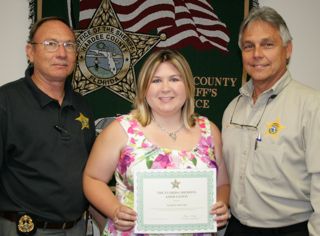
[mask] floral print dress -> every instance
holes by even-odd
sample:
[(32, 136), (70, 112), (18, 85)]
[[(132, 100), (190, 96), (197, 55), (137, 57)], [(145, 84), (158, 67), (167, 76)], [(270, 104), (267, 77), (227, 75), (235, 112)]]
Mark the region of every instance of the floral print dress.
[[(201, 136), (199, 142), (191, 151), (179, 150), (175, 150), (159, 147), (150, 142), (144, 135), (137, 121), (130, 114), (126, 115), (123, 115), (116, 118), (129, 136), (127, 145), (122, 152), (115, 172), (116, 186), (116, 194), (119, 201), (123, 204), (134, 209), (133, 178), (134, 170), (149, 169), (176, 169), (199, 168), (217, 168), (217, 166), (214, 154), (214, 144), (213, 144), (209, 120), (206, 117), (200, 116), (196, 118), (201, 131)], [(108, 219), (108, 220), (103, 233), (104, 236), (111, 235), (127, 236), (131, 235), (135, 235), (133, 231), (122, 232), (115, 229), (112, 219)], [(207, 235), (205, 234), (195, 234), (198, 235)]]

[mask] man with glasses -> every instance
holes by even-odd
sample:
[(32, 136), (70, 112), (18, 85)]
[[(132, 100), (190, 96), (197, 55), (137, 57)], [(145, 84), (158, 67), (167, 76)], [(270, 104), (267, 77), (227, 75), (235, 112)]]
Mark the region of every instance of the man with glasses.
[(65, 21), (55, 16), (42, 19), (31, 27), (28, 42), (26, 46), (26, 54), (30, 64), (25, 73), (25, 77), (2, 86), (0, 90), (0, 235), (6, 236), (29, 235), (55, 235), (78, 236), (85, 235), (85, 227), (84, 214), (88, 206), (82, 190), (82, 172), (95, 136), (93, 113), (82, 97), (71, 89), (71, 80), (66, 78), (73, 72), (77, 55), (77, 48), (73, 31)]
[(320, 93), (292, 79), (287, 67), (292, 51), (292, 38), (286, 24), (281, 16), (274, 9), (267, 7), (252, 9), (249, 15), (241, 24), (239, 36), (239, 45), (242, 52), (242, 59), (244, 67), (251, 78), (247, 83), (240, 88), (240, 95), (229, 104), (224, 113), (222, 125), (223, 153), (231, 182), (230, 209), (232, 215), (226, 230), (226, 236), (250, 236), (261, 235), (270, 236), (274, 235), (289, 236), (320, 236), (320, 160), (319, 156), (320, 124)]

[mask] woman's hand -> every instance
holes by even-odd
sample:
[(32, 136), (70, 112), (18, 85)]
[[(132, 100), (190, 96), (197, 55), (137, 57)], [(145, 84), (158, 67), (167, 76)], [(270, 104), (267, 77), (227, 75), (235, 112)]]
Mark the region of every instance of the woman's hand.
[(229, 212), (228, 207), (224, 202), (220, 201), (219, 201), (214, 204), (210, 213), (216, 215), (215, 219), (217, 222), (217, 227), (221, 227), (227, 224), (228, 220), (229, 220), (230, 216)]
[(122, 205), (117, 208), (116, 209), (113, 215), (113, 222), (116, 229), (122, 231), (127, 231), (133, 228), (135, 224), (136, 218), (136, 212), (132, 209), (126, 206)]

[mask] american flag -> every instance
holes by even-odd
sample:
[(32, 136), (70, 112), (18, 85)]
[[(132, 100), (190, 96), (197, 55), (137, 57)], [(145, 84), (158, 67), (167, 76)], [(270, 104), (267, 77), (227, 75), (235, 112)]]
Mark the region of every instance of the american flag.
[[(216, 48), (225, 52), (228, 52), (228, 44), (230, 40), (229, 33), (226, 24), (220, 21), (219, 17), (215, 13), (211, 5), (205, 0), (111, 0), (112, 6), (118, 17), (124, 30), (132, 32), (144, 33), (148, 33), (153, 30), (156, 30), (159, 36), (163, 32), (166, 36), (166, 40), (160, 41), (157, 45), (158, 48), (167, 47), (175, 49), (183, 48), (188, 46), (192, 46), (198, 50)], [(96, 9), (100, 5), (101, 0), (82, 0), (80, 3), (80, 25), (83, 29), (87, 27)]]

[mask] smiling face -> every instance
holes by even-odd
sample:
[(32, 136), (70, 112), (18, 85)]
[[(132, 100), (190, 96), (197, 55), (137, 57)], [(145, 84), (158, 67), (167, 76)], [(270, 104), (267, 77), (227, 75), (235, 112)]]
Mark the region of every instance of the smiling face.
[(251, 22), (244, 31), (241, 44), (242, 48), (242, 59), (245, 69), (252, 79), (255, 85), (262, 85), (266, 89), (270, 88), (273, 84), (277, 82), (286, 71), (287, 60), (290, 58), (292, 50), (292, 45), (291, 40), (287, 45), (283, 45), (283, 42), (278, 30), (268, 23), (260, 21)]
[(154, 115), (156, 113), (160, 115), (173, 115), (180, 114), (183, 106), (186, 100), (186, 89), (184, 80), (179, 72), (171, 63), (167, 62), (162, 62), (158, 67), (155, 72), (151, 79), (150, 84), (147, 91), (146, 98), (147, 102), (151, 108)]
[[(34, 66), (34, 75), (40, 79), (52, 82), (64, 82), (67, 76), (71, 74), (74, 68), (76, 59), (76, 51), (67, 51), (64, 46), (60, 44), (57, 50), (53, 52), (47, 51), (43, 44), (32, 44), (28, 43), (26, 47), (26, 53), (30, 61)], [(75, 37), (73, 33), (69, 27), (63, 23), (57, 20), (52, 20), (43, 23), (38, 29), (34, 35), (33, 42), (37, 43), (41, 43), (46, 40), (54, 40), (60, 42), (75, 42)]]

